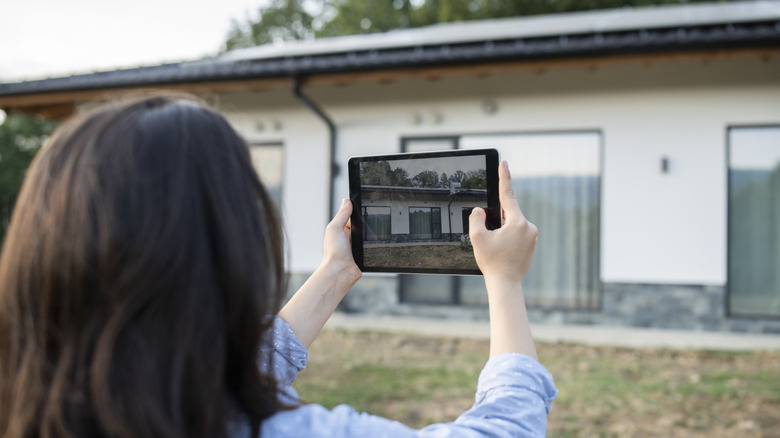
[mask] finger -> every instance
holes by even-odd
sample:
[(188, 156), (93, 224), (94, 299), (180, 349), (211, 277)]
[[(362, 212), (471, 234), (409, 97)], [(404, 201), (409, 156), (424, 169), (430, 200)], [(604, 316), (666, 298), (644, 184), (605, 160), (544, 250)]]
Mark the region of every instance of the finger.
[(502, 161), (499, 167), (499, 200), (502, 207), (502, 215), (507, 221), (515, 219), (520, 219), (524, 217), (519, 207), (516, 196), (512, 188), (511, 181), (511, 176), (509, 172), (507, 161)]

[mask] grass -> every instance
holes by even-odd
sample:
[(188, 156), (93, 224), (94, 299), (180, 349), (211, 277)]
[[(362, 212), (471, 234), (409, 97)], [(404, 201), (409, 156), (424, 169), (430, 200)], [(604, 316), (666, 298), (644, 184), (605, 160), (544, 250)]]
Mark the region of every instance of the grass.
[(455, 242), (448, 244), (431, 245), (421, 244), (390, 246), (374, 246), (368, 245), (364, 247), (364, 262), (366, 266), (398, 266), (399, 261), (403, 261), (403, 267), (414, 268), (436, 268), (440, 269), (455, 268), (478, 269), (474, 256), (472, 251), (462, 248), (459, 242)]
[[(567, 344), (537, 344), (540, 358), (554, 376), (560, 393), (549, 419), (549, 437), (696, 436), (780, 437), (780, 352), (734, 352), (595, 347)], [(486, 341), (363, 332), (325, 331), (313, 346), (308, 369), (299, 376), (296, 386), (304, 400), (322, 404), (329, 408), (345, 402), (358, 410), (388, 417), (420, 428), (430, 423), (451, 421), (472, 405), (478, 375), (487, 357), (488, 346)]]
[(463, 389), (473, 392), (474, 376), (461, 370), (449, 370), (441, 368), (401, 368), (376, 364), (362, 364), (351, 368), (349, 372), (332, 379), (309, 382), (301, 390), (314, 400), (330, 409), (348, 400), (353, 407), (362, 406), (380, 415), (389, 415), (384, 408), (387, 404), (420, 401), (426, 402), (433, 397), (463, 396)]

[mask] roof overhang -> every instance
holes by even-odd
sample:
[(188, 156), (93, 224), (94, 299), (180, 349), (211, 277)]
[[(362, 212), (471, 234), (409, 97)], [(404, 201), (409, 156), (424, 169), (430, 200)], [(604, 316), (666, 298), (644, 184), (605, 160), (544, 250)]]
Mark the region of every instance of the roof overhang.
[(458, 189), (454, 192), (447, 188), (408, 187), (398, 186), (385, 186), (363, 185), (360, 190), (365, 194), (374, 193), (397, 195), (432, 195), (438, 197), (448, 198), (456, 195), (462, 197), (474, 197), (485, 198), (487, 193), (486, 189)]
[(68, 116), (80, 102), (104, 99), (117, 93), (151, 89), (179, 90), (196, 93), (257, 90), (272, 87), (291, 87), (292, 79), (339, 84), (365, 80), (382, 82), (411, 77), (436, 79), (453, 74), (487, 75), (499, 71), (549, 68), (568, 65), (598, 66), (605, 63), (641, 62), (697, 58), (708, 59), (730, 57), (774, 57), (780, 55), (780, 0), (721, 4), (706, 4), (614, 10), (448, 24), (369, 35), (344, 37), (236, 50), (216, 57), (196, 61), (14, 83), (0, 84), (0, 107), (8, 111), (23, 111), (56, 118)]

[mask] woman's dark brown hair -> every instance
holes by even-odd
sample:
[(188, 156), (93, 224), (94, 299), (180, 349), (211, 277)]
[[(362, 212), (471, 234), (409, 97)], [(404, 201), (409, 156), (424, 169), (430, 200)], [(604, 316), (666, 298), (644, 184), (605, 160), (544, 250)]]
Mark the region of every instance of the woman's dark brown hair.
[(0, 435), (6, 437), (224, 437), (235, 424), (248, 424), (255, 435), (262, 420), (280, 409), (274, 379), (258, 370), (260, 339), (280, 305), (284, 287), (281, 223), (271, 200), (252, 169), (247, 146), (222, 116), (188, 96), (156, 95), (108, 105), (63, 125), (40, 151), (26, 177), (0, 257)]

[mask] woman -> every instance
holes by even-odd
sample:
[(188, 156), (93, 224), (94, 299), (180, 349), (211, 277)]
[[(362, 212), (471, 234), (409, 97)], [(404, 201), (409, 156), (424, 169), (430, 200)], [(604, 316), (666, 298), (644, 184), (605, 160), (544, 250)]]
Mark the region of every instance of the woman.
[(61, 127), (37, 156), (28, 173), (0, 257), (0, 434), (5, 437), (100, 437), (389, 436), (543, 436), (549, 407), (556, 393), (549, 373), (537, 363), (520, 284), (532, 260), (537, 231), (522, 215), (512, 194), (506, 163), (499, 169), (506, 224), (497, 231), (486, 231), (484, 210), (475, 209), (469, 223), (477, 262), (484, 273), (490, 299), (491, 357), (480, 377), (476, 405), (453, 422), (416, 431), (386, 419), (360, 414), (343, 405), (330, 412), (319, 406), (301, 403), (289, 385), (306, 363), (308, 347), (346, 292), (361, 277), (349, 250), (350, 203), (346, 199), (326, 231), (323, 263), (290, 301), (279, 311), (285, 288), (281, 222), (272, 202), (251, 167), (247, 145), (220, 115), (188, 96), (160, 95), (111, 104), (81, 116)]

